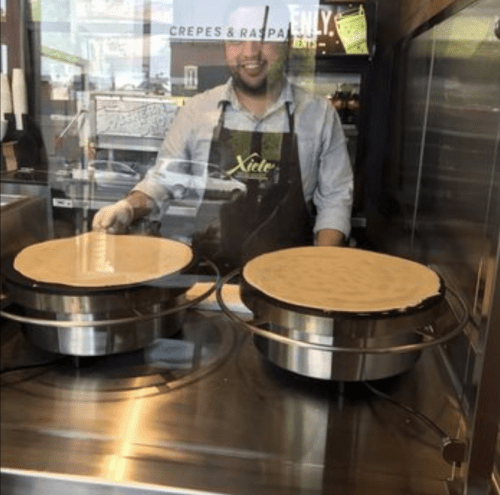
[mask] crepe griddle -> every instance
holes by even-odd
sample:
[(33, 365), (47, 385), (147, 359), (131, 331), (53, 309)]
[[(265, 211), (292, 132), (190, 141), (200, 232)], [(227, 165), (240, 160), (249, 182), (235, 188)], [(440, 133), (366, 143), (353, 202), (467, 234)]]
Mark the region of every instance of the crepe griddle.
[(193, 267), (196, 257), (192, 257), (190, 263), (176, 272), (142, 282), (110, 286), (86, 287), (36, 281), (26, 276), (14, 268), (15, 255), (3, 261), (2, 273), (9, 303), (13, 303), (15, 314), (6, 312), (7, 316), (22, 323), (22, 329), (27, 338), (39, 347), (52, 352), (77, 356), (89, 356), (113, 354), (141, 349), (158, 338), (168, 337), (178, 332), (182, 325), (186, 308), (185, 295), (194, 282), (195, 276), (190, 276), (186, 273)]
[[(348, 310), (336, 309), (326, 309), (293, 302), (293, 291), (284, 290), (283, 295), (291, 294), (289, 300), (273, 295), (271, 288), (275, 286), (272, 281), (266, 286), (259, 277), (260, 272), (271, 278), (272, 270), (268, 268), (280, 253), (270, 253), (265, 263), (256, 263), (249, 274), (256, 283), (250, 282), (243, 271), (239, 281), (242, 300), (253, 313), (253, 323), (246, 326), (254, 333), (254, 342), (263, 356), (273, 364), (297, 374), (320, 379), (347, 381), (372, 380), (384, 378), (404, 372), (414, 366), (421, 352), (419, 346), (425, 336), (435, 332), (435, 322), (442, 317), (446, 307), (445, 284), (441, 276), (434, 272), (437, 278), (430, 277), (434, 281), (428, 297), (424, 297), (414, 304), (389, 309), (357, 310), (352, 305)], [(279, 277), (280, 269), (286, 269), (286, 261), (276, 271)], [(307, 248), (313, 256), (315, 249), (320, 249), (312, 246)], [(226, 309), (226, 314), (237, 321), (239, 320)], [(284, 277), (282, 281), (293, 280), (293, 272), (291, 277)], [(301, 277), (307, 279), (307, 274)]]
[[(14, 268), (15, 255), (4, 260), (2, 267), (2, 272), (8, 284), (13, 284), (27, 290), (31, 289), (38, 292), (56, 295), (83, 296), (94, 296), (117, 292), (131, 291), (145, 287), (161, 287), (183, 291), (181, 279), (182, 275), (190, 271), (195, 262), (194, 258), (187, 266), (174, 273), (142, 282), (98, 287), (94, 286), (73, 286), (64, 284), (50, 283), (38, 281), (27, 277)], [(179, 282), (180, 287), (176, 282)]]

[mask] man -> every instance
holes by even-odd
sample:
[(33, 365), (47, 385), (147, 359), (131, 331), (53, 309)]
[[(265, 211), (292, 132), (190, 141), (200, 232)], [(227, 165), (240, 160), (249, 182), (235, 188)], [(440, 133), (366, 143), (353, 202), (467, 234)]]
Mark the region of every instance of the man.
[(353, 182), (352, 173), (340, 120), (326, 98), (316, 98), (290, 83), (284, 71), (289, 51), (289, 38), (278, 25), (280, 8), (268, 5), (240, 7), (231, 15), (225, 43), (225, 59), (232, 78), (227, 83), (195, 96), (179, 111), (163, 143), (155, 166), (124, 200), (98, 211), (94, 219), (93, 228), (116, 232), (124, 229), (135, 219), (151, 213), (159, 216), (170, 199), (175, 196), (169, 184), (169, 174), (166, 169), (169, 158), (184, 159), (216, 165), (246, 186), (246, 192), (224, 203), (220, 209), (219, 218), (203, 230), (193, 235), (193, 245), (223, 267), (239, 266), (247, 260), (264, 252), (296, 245), (342, 245), (349, 235)]

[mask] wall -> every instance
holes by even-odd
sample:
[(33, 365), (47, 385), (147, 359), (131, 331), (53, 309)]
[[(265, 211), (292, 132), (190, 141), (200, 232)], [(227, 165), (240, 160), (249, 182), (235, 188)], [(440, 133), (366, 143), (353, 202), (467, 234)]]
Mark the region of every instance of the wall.
[(436, 15), (444, 9), (457, 2), (455, 0), (400, 0), (400, 30), (403, 35), (410, 33)]
[[(22, 0), (7, 0), (6, 5), (6, 11), (2, 13), (0, 32), (1, 44), (7, 46), (7, 72), (11, 74), (13, 68), (23, 67), (23, 51), (22, 22), (22, 15), (24, 10), (24, 6)], [(5, 63), (2, 60), (2, 68)]]
[(437, 15), (445, 9), (464, 0), (401, 0), (397, 1), (387, 0), (377, 0), (377, 10), (379, 42), (386, 43), (396, 42), (408, 35)]

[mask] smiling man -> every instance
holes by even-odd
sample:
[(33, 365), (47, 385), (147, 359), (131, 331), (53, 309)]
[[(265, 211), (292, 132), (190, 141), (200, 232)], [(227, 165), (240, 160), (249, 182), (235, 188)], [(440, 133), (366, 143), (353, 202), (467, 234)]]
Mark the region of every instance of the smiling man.
[(240, 101), (245, 100), (251, 107), (260, 101), (267, 105), (278, 98), (285, 81), (284, 74), (284, 65), (288, 57), (290, 32), (288, 25), (288, 12), (284, 6), (271, 10), (268, 4), (261, 6), (254, 5), (241, 7), (233, 11), (229, 18), (228, 32), (235, 38), (228, 37), (225, 46), (225, 54), (227, 66), (233, 78), (234, 87)]
[(172, 196), (166, 164), (172, 157), (213, 164), (245, 185), (244, 191), (222, 204), (216, 217), (192, 236), (193, 245), (217, 263), (225, 271), (265, 252), (287, 247), (312, 244), (325, 245), (342, 245), (349, 235), (352, 199), (353, 179), (340, 118), (325, 98), (315, 97), (290, 82), (285, 74), (290, 48), (290, 33), (287, 6), (275, 0), (262, 3), (238, 4), (229, 15), (224, 48), (226, 63), (231, 75), (227, 83), (191, 98), (177, 115), (164, 141), (155, 166), (124, 200), (98, 212), (94, 219), (94, 228), (116, 231), (126, 226), (135, 218), (151, 212), (159, 214)]

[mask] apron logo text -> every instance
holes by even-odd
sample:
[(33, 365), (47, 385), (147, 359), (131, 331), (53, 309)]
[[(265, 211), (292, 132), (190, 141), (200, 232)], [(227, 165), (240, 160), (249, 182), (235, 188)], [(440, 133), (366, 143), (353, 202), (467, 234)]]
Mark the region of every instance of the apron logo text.
[(253, 153), (243, 160), (241, 155), (236, 155), (237, 164), (235, 167), (227, 171), (228, 175), (232, 176), (238, 172), (242, 173), (253, 179), (267, 179), (267, 174), (276, 167), (276, 164), (269, 162), (265, 159), (259, 161), (255, 159), (259, 157), (258, 153)]

